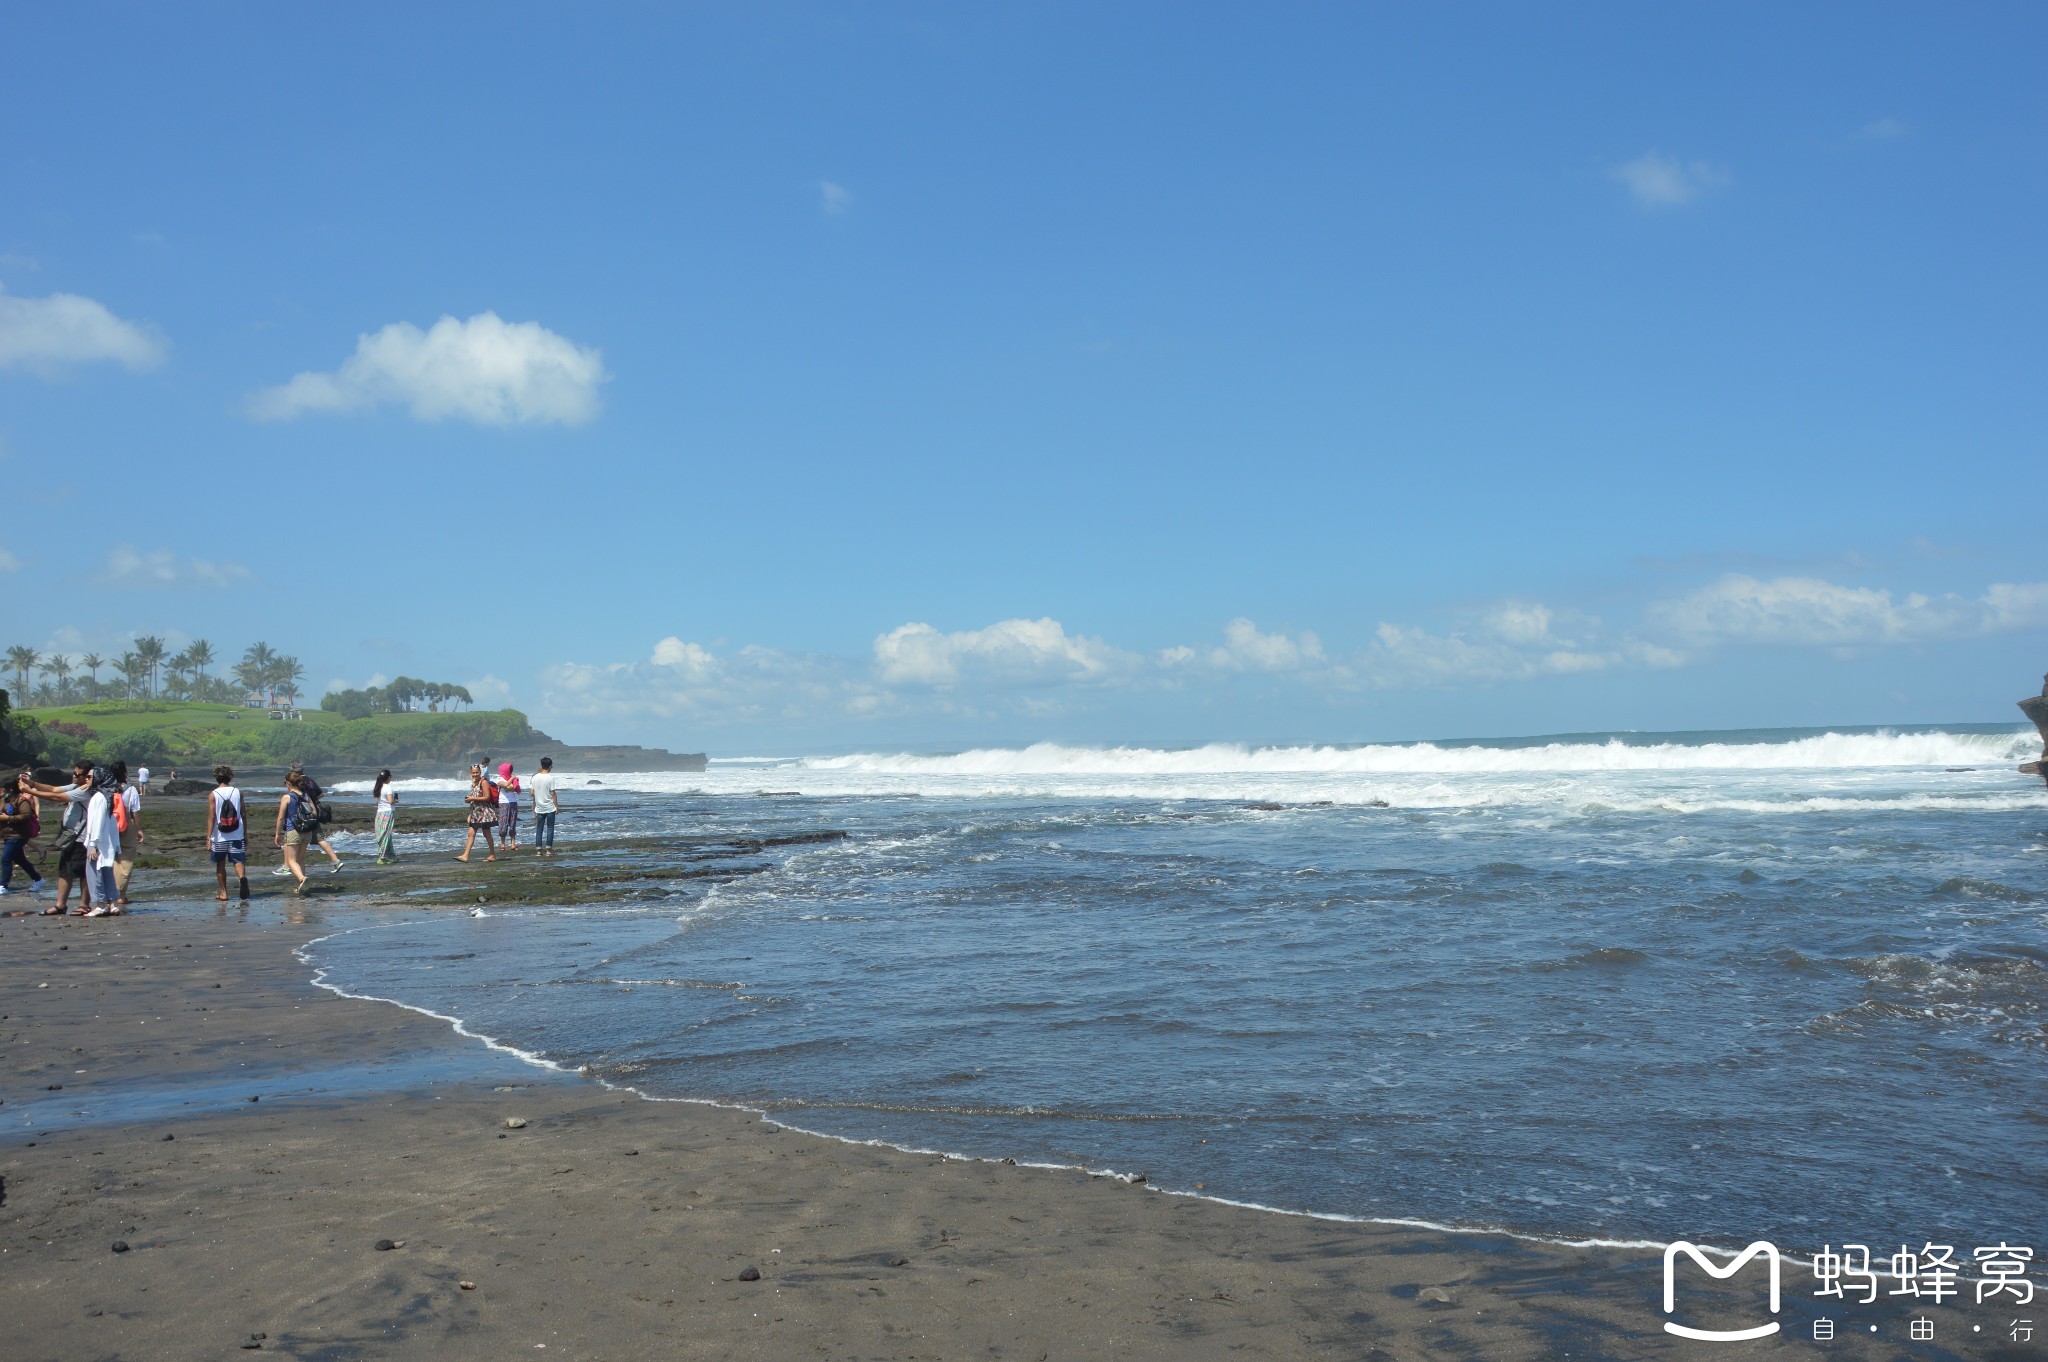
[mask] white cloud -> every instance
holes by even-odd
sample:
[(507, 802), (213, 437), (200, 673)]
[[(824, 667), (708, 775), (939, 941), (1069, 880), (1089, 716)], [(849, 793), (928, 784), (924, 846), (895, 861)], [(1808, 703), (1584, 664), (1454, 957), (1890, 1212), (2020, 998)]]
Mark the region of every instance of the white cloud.
[(18, 571), (22, 565), (20, 561), (15, 555), (4, 548), (0, 546), (0, 571), (9, 572)]
[(1653, 150), (1636, 159), (1615, 167), (1610, 171), (1611, 177), (1625, 185), (1639, 206), (1649, 209), (1671, 208), (1691, 202), (1702, 195), (1731, 184), (1734, 178), (1728, 172), (1697, 161), (1686, 163)]
[(507, 682), (493, 675), (487, 674), (483, 677), (465, 682), (463, 688), (470, 692), (474, 704), (478, 707), (501, 707), (511, 699), (512, 689)]
[(908, 623), (877, 637), (873, 645), (874, 674), (885, 684), (945, 686), (970, 678), (984, 683), (1038, 685), (1077, 681), (1107, 681), (1129, 673), (1141, 662), (1136, 655), (1116, 649), (1098, 639), (1068, 635), (1058, 620), (1005, 620), (983, 629), (944, 633), (925, 623)]
[(599, 388), (608, 378), (599, 349), (578, 345), (533, 322), (507, 323), (491, 311), (460, 321), (445, 315), (425, 332), (409, 322), (398, 322), (359, 337), (355, 352), (332, 373), (302, 372), (285, 384), (253, 394), (248, 411), (259, 420), (288, 420), (309, 412), (350, 412), (391, 404), (404, 404), (417, 420), (438, 420), (453, 417), (485, 425), (582, 424), (599, 414)]
[(46, 377), (57, 375), (72, 365), (103, 361), (117, 362), (132, 370), (142, 371), (162, 363), (168, 344), (151, 329), (120, 318), (94, 299), (67, 293), (55, 293), (42, 298), (21, 298), (0, 291), (0, 368), (19, 366)]
[(1210, 651), (1208, 658), (1211, 665), (1220, 669), (1241, 671), (1288, 672), (1323, 665), (1326, 659), (1318, 636), (1310, 631), (1291, 636), (1284, 633), (1262, 633), (1250, 619), (1236, 618), (1225, 626), (1225, 644)]
[(1695, 643), (1770, 644), (1838, 647), (1964, 637), (2048, 626), (2048, 583), (1994, 584), (1979, 598), (1911, 593), (1896, 598), (1890, 590), (1845, 586), (1818, 578), (1782, 577), (1767, 581), (1731, 573), (1716, 582), (1652, 608), (1651, 618), (1675, 635)]
[(853, 199), (852, 193), (842, 186), (829, 180), (820, 180), (818, 184), (821, 211), (829, 216), (842, 215), (850, 209)]
[(102, 572), (94, 579), (101, 586), (136, 588), (226, 587), (236, 582), (250, 580), (254, 576), (246, 566), (235, 562), (218, 562), (195, 557), (181, 557), (169, 548), (143, 552), (130, 545), (120, 545), (109, 551)]

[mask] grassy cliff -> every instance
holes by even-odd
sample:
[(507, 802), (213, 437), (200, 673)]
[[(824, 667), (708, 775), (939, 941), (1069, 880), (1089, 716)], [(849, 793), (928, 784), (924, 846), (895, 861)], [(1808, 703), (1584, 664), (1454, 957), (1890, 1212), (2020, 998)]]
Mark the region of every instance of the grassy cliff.
[(81, 757), (201, 768), (220, 762), (241, 766), (280, 765), (296, 760), (364, 765), (386, 765), (434, 759), (457, 760), (473, 750), (499, 751), (544, 740), (518, 711), (384, 714), (350, 720), (328, 711), (302, 710), (299, 720), (272, 720), (267, 710), (189, 702), (127, 700), (18, 711), (22, 717), (36, 722), (46, 760), (57, 766)]

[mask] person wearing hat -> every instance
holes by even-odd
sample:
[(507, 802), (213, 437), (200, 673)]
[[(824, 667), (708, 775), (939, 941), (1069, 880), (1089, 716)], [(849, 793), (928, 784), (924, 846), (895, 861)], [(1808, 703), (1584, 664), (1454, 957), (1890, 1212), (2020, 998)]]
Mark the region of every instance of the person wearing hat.
[(514, 772), (514, 764), (508, 761), (499, 764), (498, 775), (492, 779), (499, 791), (498, 810), (498, 831), (500, 848), (510, 850), (517, 850), (518, 814), (521, 782)]

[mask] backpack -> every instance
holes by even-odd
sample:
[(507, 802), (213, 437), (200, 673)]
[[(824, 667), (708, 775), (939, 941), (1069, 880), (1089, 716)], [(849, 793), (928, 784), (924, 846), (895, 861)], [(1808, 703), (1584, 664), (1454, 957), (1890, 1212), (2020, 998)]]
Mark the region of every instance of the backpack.
[(317, 835), (319, 828), (319, 808), (317, 802), (303, 794), (294, 795), (296, 802), (290, 812), (290, 827), (295, 831)]
[(237, 833), (241, 831), (242, 823), (239, 806), (239, 799), (231, 800), (221, 798), (216, 791), (215, 800), (217, 813), (216, 828), (222, 840), (234, 840)]
[(109, 793), (115, 823), (119, 834), (125, 835), (131, 830), (131, 818), (126, 803), (125, 792), (117, 788)]

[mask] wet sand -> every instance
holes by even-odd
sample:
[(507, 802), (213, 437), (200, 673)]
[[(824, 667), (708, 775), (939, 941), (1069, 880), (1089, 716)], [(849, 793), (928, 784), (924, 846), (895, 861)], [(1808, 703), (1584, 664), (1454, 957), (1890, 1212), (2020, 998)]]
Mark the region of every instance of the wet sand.
[[(1001, 1359), (1730, 1357), (1732, 1346), (1688, 1343), (1663, 1334), (1658, 1254), (1308, 1219), (1219, 1204), (1085, 1173), (953, 1160), (819, 1139), (726, 1108), (648, 1101), (517, 1062), (418, 1014), (317, 989), (293, 948), (327, 931), (405, 909), (322, 882), (305, 903), (278, 893), (265, 867), (249, 910), (197, 898), (198, 872), (161, 873), (125, 920), (0, 918), (0, 1358), (207, 1358), (265, 1350), (295, 1357)], [(1904, 1314), (1881, 1305), (1839, 1313), (1884, 1332), (1812, 1344), (1804, 1270), (1787, 1261), (1784, 1335), (1739, 1347), (1743, 1356), (1895, 1357), (1905, 1341)], [(1697, 1324), (1754, 1323), (1754, 1290), (1740, 1292), (1720, 1318), (1687, 1280)], [(1951, 1343), (1913, 1346), (1913, 1357), (2002, 1355)]]

